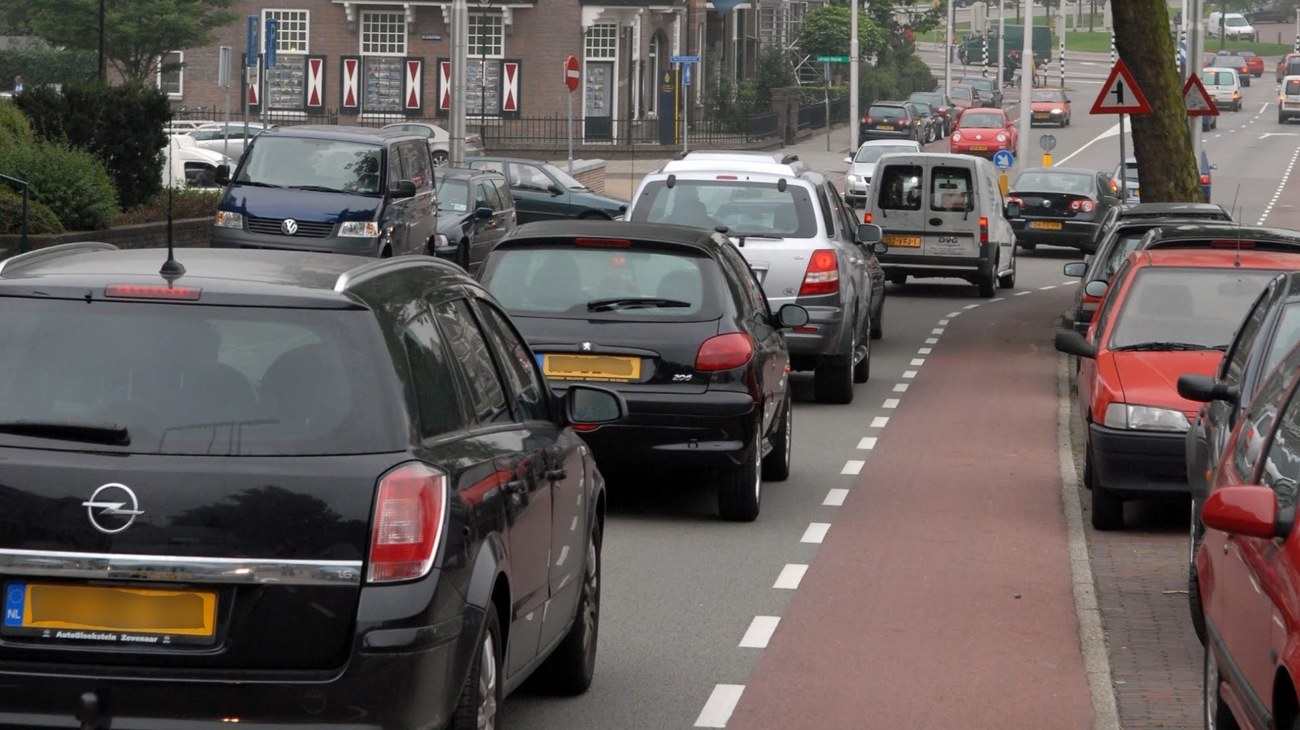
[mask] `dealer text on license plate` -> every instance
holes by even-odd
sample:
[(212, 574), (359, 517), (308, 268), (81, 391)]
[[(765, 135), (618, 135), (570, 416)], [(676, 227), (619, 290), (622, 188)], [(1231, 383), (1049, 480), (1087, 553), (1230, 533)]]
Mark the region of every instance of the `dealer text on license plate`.
[(1029, 228), (1044, 230), (1062, 230), (1063, 224), (1058, 221), (1029, 221)]
[(549, 377), (557, 379), (612, 381), (633, 381), (641, 378), (641, 359), (634, 357), (550, 353), (541, 356), (543, 371)]
[(90, 641), (148, 646), (178, 643), (212, 643), (215, 636), (217, 594), (209, 591), (175, 590), (21, 582), (17, 581), (5, 585), (5, 613), (0, 628), (5, 634), (27, 635), (45, 639)]
[(883, 241), (887, 246), (919, 248), (921, 245), (921, 238), (917, 236), (907, 236), (886, 234), (882, 237)]

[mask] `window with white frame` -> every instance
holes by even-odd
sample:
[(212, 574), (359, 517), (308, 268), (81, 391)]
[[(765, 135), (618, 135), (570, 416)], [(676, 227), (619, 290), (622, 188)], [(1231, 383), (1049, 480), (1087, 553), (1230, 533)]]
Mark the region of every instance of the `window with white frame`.
[(265, 90), (264, 109), (278, 111), (301, 111), (305, 104), (306, 68), (306, 55), (309, 49), (309, 10), (267, 9), (262, 12), (263, 19), (262, 28), (266, 28), (266, 21), (273, 19), (278, 21), (276, 49), (277, 53), (276, 66), (265, 69)]
[(178, 98), (183, 96), (183, 69), (184, 55), (182, 51), (172, 51), (161, 57), (157, 79), (158, 88), (170, 97)]
[(499, 117), (501, 108), (502, 69), (501, 60), (504, 55), (504, 17), (499, 11), (471, 12), (468, 17), (468, 58), (466, 78), (466, 114), (471, 117)]
[(401, 56), (406, 54), (406, 46), (407, 30), (404, 12), (372, 11), (362, 11), (362, 33), (361, 54), (366, 55), (394, 55)]
[(389, 114), (400, 113), (404, 110), (403, 101), (403, 57), (407, 51), (406, 44), (407, 30), (404, 12), (374, 11), (362, 11), (361, 34), (361, 51), (363, 58), (362, 113)]
[(500, 58), (504, 52), (504, 27), (502, 15), (498, 12), (485, 12), (475, 13), (471, 12), (468, 19), (468, 56), (476, 57)]
[(585, 54), (588, 59), (596, 60), (603, 59), (615, 59), (617, 49), (617, 24), (595, 24), (587, 32), (585, 38)]
[(265, 9), (263, 13), (263, 29), (267, 20), (274, 19), (278, 20), (277, 45), (276, 43), (277, 54), (304, 54), (309, 52), (309, 10), (275, 9)]

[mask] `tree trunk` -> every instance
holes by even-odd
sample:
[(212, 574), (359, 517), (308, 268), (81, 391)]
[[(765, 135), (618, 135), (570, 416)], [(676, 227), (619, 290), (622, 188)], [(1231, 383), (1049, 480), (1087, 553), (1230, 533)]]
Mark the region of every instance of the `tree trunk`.
[[(1166, 0), (1125, 0), (1111, 2), (1117, 51), (1132, 74), (1139, 89), (1152, 107), (1152, 114), (1131, 115), (1134, 156), (1139, 164), (1141, 179), (1141, 197), (1143, 202), (1199, 202), (1203, 199), (1199, 183), (1199, 167), (1193, 154), (1174, 56)], [(1189, 59), (1195, 68), (1199, 59)]]

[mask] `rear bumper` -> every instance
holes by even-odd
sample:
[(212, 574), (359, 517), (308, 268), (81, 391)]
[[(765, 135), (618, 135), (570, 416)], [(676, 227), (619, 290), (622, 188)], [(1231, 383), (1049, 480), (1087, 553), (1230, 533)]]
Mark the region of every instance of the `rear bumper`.
[(1091, 422), (1089, 432), (1096, 480), (1106, 489), (1129, 496), (1145, 494), (1163, 494), (1186, 495), (1189, 491), (1186, 473), (1186, 433), (1168, 433), (1114, 429)]
[[(950, 144), (950, 152), (954, 154), (963, 154), (991, 159), (995, 156), (997, 152), (1009, 149), (1007, 145), (995, 143), (980, 145)], [(981, 150), (974, 150), (973, 147), (984, 147), (987, 149)]]
[(887, 276), (896, 275), (904, 275), (921, 278), (928, 277), (971, 277), (987, 275), (993, 266), (992, 255), (996, 247), (990, 243), (980, 247), (979, 257), (962, 257), (884, 254), (879, 254), (878, 258)]
[(1026, 226), (1031, 219), (1018, 218), (1010, 220), (1016, 236), (1017, 243), (1037, 245), (1051, 245), (1076, 248), (1086, 253), (1094, 253), (1096, 246), (1096, 237), (1099, 226), (1097, 222), (1089, 222), (1065, 220), (1059, 220), (1062, 224), (1062, 229), (1057, 231), (1030, 229)]

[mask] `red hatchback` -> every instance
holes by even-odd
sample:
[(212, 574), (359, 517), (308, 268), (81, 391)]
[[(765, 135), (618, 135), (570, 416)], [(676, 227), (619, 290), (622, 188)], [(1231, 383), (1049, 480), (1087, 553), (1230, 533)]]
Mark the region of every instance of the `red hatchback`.
[(974, 155), (991, 159), (1000, 150), (1015, 150), (1017, 146), (1017, 131), (1015, 125), (1002, 109), (994, 108), (968, 108), (961, 112), (954, 130), (949, 138), (950, 152)]
[(1086, 285), (1105, 297), (1086, 337), (1072, 330), (1057, 332), (1056, 349), (1081, 357), (1078, 378), (1079, 409), (1086, 426), (1084, 481), (1091, 493), (1093, 527), (1102, 531), (1123, 527), (1123, 500), (1144, 495), (1187, 495), (1184, 436), (1201, 405), (1178, 395), (1176, 381), (1181, 373), (1213, 374), (1245, 312), (1275, 273), (1300, 267), (1300, 258), (1296, 254), (1234, 249), (1199, 250), (1157, 249), (1131, 253), (1109, 283), (1094, 281)]

